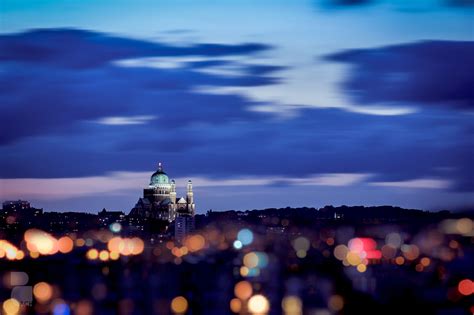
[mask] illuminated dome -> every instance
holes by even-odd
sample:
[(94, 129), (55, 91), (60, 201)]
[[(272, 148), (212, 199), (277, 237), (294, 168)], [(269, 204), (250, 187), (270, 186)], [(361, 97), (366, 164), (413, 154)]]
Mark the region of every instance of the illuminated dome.
[(170, 185), (168, 176), (167, 175), (163, 170), (161, 163), (159, 163), (158, 170), (154, 173), (152, 175), (150, 181), (150, 186), (155, 186)]

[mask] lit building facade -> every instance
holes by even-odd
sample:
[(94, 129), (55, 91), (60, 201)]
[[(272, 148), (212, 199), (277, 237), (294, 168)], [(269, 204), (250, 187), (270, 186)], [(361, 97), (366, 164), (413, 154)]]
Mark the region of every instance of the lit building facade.
[(187, 182), (186, 197), (177, 197), (176, 188), (176, 184), (174, 180), (170, 180), (168, 176), (164, 171), (161, 163), (159, 163), (157, 171), (152, 174), (148, 187), (144, 188), (142, 198), (140, 198), (128, 216), (155, 219), (171, 222), (176, 220), (177, 218), (186, 216), (194, 218), (195, 208), (193, 188), (191, 180)]

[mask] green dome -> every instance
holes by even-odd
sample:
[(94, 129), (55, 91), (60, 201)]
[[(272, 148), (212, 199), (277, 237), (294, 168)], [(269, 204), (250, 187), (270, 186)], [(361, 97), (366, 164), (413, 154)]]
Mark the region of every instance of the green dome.
[(156, 185), (165, 184), (169, 184), (169, 179), (166, 173), (164, 172), (160, 162), (158, 169), (155, 173), (152, 174), (150, 182), (150, 185)]
[(169, 179), (166, 173), (157, 171), (151, 176), (150, 185), (167, 184), (169, 184)]

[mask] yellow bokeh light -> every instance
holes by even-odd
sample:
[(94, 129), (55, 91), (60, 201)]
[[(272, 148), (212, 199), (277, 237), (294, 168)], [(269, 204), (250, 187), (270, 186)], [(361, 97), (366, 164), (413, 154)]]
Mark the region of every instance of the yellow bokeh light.
[(346, 258), (349, 264), (353, 266), (356, 266), (362, 263), (362, 259), (359, 255), (359, 254), (353, 251), (349, 251), (346, 257)]
[(300, 258), (305, 258), (307, 255), (307, 251), (306, 251), (302, 249), (298, 250), (296, 252), (297, 257)]
[(4, 311), (6, 315), (9, 315), (18, 314), (20, 310), (20, 304), (16, 299), (10, 298), (12, 299), (7, 299), (3, 304), (3, 311)]
[(39, 253), (34, 251), (32, 252), (29, 253), (29, 254), (31, 258), (35, 259), (39, 257)]
[(356, 266), (358, 272), (362, 273), (366, 271), (367, 270), (367, 266), (364, 264), (359, 264), (358, 266), (357, 264), (357, 268)]
[(256, 314), (266, 314), (269, 310), (270, 307), (268, 299), (265, 296), (261, 295), (255, 295), (250, 298), (250, 299), (248, 303), (248, 308), (251, 313)]
[(173, 299), (171, 303), (171, 307), (172, 311), (176, 314), (184, 314), (186, 311), (188, 307), (188, 303), (185, 297), (181, 296), (178, 296)]
[(188, 248), (185, 246), (184, 246), (179, 249), (182, 255), (184, 255), (188, 254)]
[(24, 252), (22, 250), (18, 250), (16, 254), (16, 255), (15, 259), (18, 260), (22, 260), (25, 256)]
[(98, 249), (89, 249), (86, 254), (86, 256), (89, 260), (93, 260), (97, 259), (99, 254), (97, 250)]
[(58, 252), (58, 244), (57, 240), (48, 233), (37, 229), (30, 229), (25, 232), (24, 238), (27, 243), (27, 247), (29, 251), (36, 251), (43, 255), (50, 255), (54, 254)]
[(101, 251), (100, 251), (99, 255), (99, 259), (102, 261), (107, 261), (109, 258), (109, 252), (107, 250), (103, 250)]
[(282, 308), (285, 315), (300, 315), (303, 313), (302, 310), (302, 302), (300, 298), (296, 296), (287, 296), (283, 298), (282, 303)]
[(109, 256), (111, 260), (118, 260), (120, 256), (121, 255), (117, 252), (115, 251), (111, 251), (113, 252), (110, 252)]
[(240, 268), (240, 272), (241, 276), (246, 277), (249, 273), (249, 269), (247, 267), (243, 266)]
[(244, 256), (243, 261), (244, 265), (248, 268), (254, 268), (258, 266), (259, 259), (256, 253), (252, 252), (251, 252), (249, 253), (248, 253)]

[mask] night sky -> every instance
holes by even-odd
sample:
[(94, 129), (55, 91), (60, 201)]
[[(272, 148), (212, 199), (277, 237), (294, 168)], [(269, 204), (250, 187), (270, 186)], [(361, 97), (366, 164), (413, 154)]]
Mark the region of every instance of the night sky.
[(296, 206), (353, 205), (390, 205), (436, 210), (445, 208), (456, 209), (474, 204), (474, 1), (305, 1), (301, 0), (149, 1), (31, 1), (3, 0), (0, 5), (0, 199), (25, 199), (46, 210), (96, 211), (104, 207), (128, 212), (142, 193), (159, 161), (163, 162), (165, 171), (178, 182), (178, 194), (183, 193), (187, 179), (193, 180), (198, 211)]

